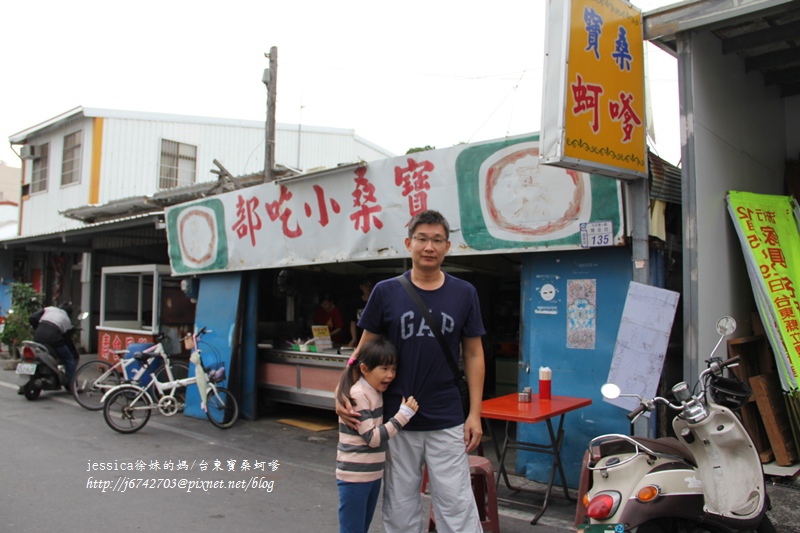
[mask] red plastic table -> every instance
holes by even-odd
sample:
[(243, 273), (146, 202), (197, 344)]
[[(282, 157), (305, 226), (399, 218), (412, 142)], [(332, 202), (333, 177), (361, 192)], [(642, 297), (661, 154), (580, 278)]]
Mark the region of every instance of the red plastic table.
[[(511, 490), (521, 491), (525, 489), (511, 485), (504, 465), (507, 449), (513, 449), (550, 454), (553, 458), (549, 479), (541, 508), (530, 523), (535, 525), (545, 512), (554, 483), (556, 470), (558, 470), (565, 496), (572, 501), (569, 495), (561, 461), (560, 454), (564, 434), (563, 421), (566, 413), (591, 405), (591, 399), (562, 396), (553, 396), (548, 400), (540, 400), (538, 394), (531, 394), (531, 402), (518, 402), (519, 395), (515, 393), (495, 398), (482, 402), (482, 418), (506, 421), (504, 431), (505, 437), (501, 450), (496, 435), (491, 432), (491, 425), (487, 422), (487, 427), (492, 439), (499, 462), (499, 466), (496, 482), (499, 486), (500, 475), (504, 478), (506, 486)], [(550, 444), (536, 443), (516, 440), (509, 433), (510, 422), (527, 423), (532, 424), (546, 422), (550, 439)], [(559, 416), (558, 427), (554, 430), (552, 420)]]

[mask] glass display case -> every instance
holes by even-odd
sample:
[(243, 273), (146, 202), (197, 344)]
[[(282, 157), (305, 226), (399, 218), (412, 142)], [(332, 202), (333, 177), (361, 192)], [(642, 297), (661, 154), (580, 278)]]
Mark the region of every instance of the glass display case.
[(98, 358), (113, 363), (116, 359), (115, 350), (123, 350), (130, 344), (155, 342), (159, 333), (165, 333), (164, 346), (167, 353), (180, 353), (182, 349), (179, 340), (185, 332), (190, 331), (194, 321), (194, 303), (180, 290), (180, 279), (170, 277), (169, 265), (145, 264), (101, 268), (100, 323), (97, 327), (98, 335)]

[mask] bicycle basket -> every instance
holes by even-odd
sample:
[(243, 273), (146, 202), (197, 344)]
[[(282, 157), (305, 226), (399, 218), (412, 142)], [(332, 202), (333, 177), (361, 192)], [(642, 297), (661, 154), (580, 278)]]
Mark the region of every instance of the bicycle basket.
[(752, 390), (747, 384), (735, 377), (726, 378), (724, 377), (713, 377), (709, 384), (711, 396), (714, 402), (719, 405), (735, 410), (740, 409), (749, 399), (752, 394)]
[(225, 368), (224, 366), (221, 366), (215, 370), (213, 370), (208, 372), (208, 376), (209, 380), (215, 383), (219, 383), (225, 380), (226, 377)]

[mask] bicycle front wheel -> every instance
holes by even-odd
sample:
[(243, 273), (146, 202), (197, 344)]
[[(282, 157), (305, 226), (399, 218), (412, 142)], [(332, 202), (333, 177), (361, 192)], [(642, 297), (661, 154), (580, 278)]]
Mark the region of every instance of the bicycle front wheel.
[(110, 394), (105, 403), (103, 410), (106, 423), (114, 430), (126, 434), (133, 433), (145, 426), (151, 416), (152, 402), (148, 394), (140, 389), (133, 387), (124, 387)]
[(107, 362), (98, 360), (88, 362), (80, 366), (75, 373), (72, 380), (71, 387), (72, 393), (78, 404), (89, 410), (99, 410), (103, 408), (101, 400), (106, 391), (121, 383), (121, 377), (117, 371), (108, 373), (112, 366)]
[(228, 429), (238, 420), (238, 404), (232, 393), (227, 388), (217, 387), (216, 390), (212, 387), (208, 392), (206, 404), (208, 419), (217, 427), (221, 429)]

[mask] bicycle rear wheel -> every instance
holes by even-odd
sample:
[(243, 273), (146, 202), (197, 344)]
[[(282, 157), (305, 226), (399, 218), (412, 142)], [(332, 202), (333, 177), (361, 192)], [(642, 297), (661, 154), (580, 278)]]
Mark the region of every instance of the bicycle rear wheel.
[(121, 383), (121, 375), (116, 371), (111, 373), (101, 380), (99, 379), (111, 369), (111, 365), (104, 361), (97, 360), (88, 362), (80, 366), (75, 373), (72, 380), (71, 387), (72, 393), (78, 404), (89, 410), (99, 410), (103, 408), (101, 400), (106, 391)]
[(103, 412), (106, 423), (114, 430), (125, 434), (133, 433), (145, 426), (151, 416), (152, 400), (146, 392), (141, 394), (141, 389), (133, 387), (124, 387), (110, 394), (104, 405)]
[(206, 404), (207, 410), (207, 415), (212, 424), (221, 429), (228, 429), (238, 420), (238, 404), (234, 396), (228, 389), (221, 387), (216, 387), (216, 393), (213, 387), (208, 391)]

